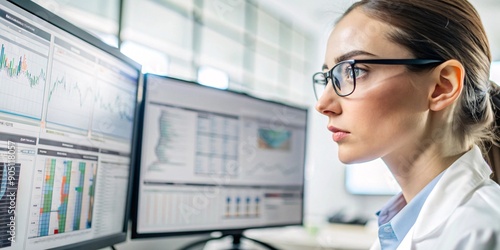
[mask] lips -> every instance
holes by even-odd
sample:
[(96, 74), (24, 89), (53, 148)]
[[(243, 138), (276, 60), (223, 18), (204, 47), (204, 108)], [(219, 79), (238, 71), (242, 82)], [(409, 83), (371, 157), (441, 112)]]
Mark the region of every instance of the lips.
[(350, 132), (337, 128), (332, 126), (328, 126), (328, 130), (332, 132), (333, 133), (332, 138), (335, 142), (339, 142), (346, 138), (346, 137), (350, 135)]

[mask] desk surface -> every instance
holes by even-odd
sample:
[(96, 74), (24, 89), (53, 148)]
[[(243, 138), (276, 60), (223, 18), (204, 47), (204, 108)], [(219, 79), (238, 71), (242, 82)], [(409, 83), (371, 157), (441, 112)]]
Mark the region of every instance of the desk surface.
[(273, 245), (280, 249), (299, 249), (303, 250), (308, 249), (343, 249), (348, 250), (365, 249), (369, 249), (372, 244), (376, 240), (377, 232), (372, 228), (361, 226), (337, 224), (330, 224), (322, 227), (315, 232), (311, 232), (302, 227), (296, 226), (290, 227), (250, 230), (244, 233), (247, 237), (259, 240)]

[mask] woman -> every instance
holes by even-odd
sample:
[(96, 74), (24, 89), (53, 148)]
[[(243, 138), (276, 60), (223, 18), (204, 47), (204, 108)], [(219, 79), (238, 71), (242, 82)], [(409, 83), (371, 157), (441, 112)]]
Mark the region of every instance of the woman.
[(382, 158), (402, 188), (402, 193), (392, 198), (379, 212), (379, 237), (371, 249), (500, 249), (500, 187), (490, 179), (491, 170), (484, 160), (478, 146), (479, 142), (492, 137), (492, 123), (494, 115), (489, 95), (498, 89), (488, 80), (491, 58), (488, 42), (478, 14), (467, 0), (363, 0), (352, 5), (340, 19), (329, 37), (323, 71), (314, 75), (315, 92), (318, 99), (316, 109), (329, 118), (328, 128), (332, 133), (332, 139), (339, 144), (338, 158), (345, 163), (355, 163)]

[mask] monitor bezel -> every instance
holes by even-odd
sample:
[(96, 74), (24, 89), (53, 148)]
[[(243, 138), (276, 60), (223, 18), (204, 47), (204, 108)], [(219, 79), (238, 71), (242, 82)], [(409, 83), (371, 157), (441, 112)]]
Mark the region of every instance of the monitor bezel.
[(112, 56), (133, 68), (137, 72), (138, 78), (136, 85), (137, 92), (135, 98), (135, 115), (133, 125), (133, 133), (131, 141), (129, 175), (128, 181), (127, 199), (123, 221), (123, 226), (121, 232), (92, 239), (52, 248), (60, 250), (65, 249), (80, 249), (85, 250), (90, 248), (95, 249), (103, 248), (127, 241), (129, 217), (130, 218), (132, 190), (132, 183), (134, 179), (136, 151), (135, 147), (137, 139), (137, 129), (139, 122), (138, 118), (139, 112), (139, 98), (141, 90), (142, 73), (141, 72), (142, 66), (138, 63), (121, 53), (118, 48), (113, 47), (109, 45), (90, 33), (82, 29), (35, 3), (31, 1), (21, 0), (3, 0), (1, 1), (9, 7), (8, 3), (32, 15), (36, 20), (40, 20), (59, 29), (71, 35)]
[[(305, 177), (306, 156), (308, 137), (308, 123), (309, 115), (307, 107), (303, 107), (260, 98), (245, 93), (233, 91), (229, 89), (219, 89), (203, 85), (196, 82), (162, 75), (148, 73), (144, 74), (143, 89), (140, 106), (140, 114), (139, 119), (143, 122), (138, 125), (138, 131), (136, 159), (135, 178), (133, 184), (132, 211), (132, 218), (131, 239), (149, 238), (166, 237), (208, 234), (214, 232), (219, 232), (225, 235), (242, 234), (244, 230), (267, 228), (272, 228), (288, 226), (301, 226), (304, 222), (304, 209), (305, 203), (304, 199), (306, 178)], [(144, 116), (146, 105), (148, 78), (160, 78), (205, 89), (209, 91), (222, 92), (227, 92), (228, 94), (237, 95), (244, 98), (248, 98), (299, 110), (305, 112), (306, 125), (304, 129), (305, 134), (304, 157), (302, 172), (302, 192), (301, 215), (300, 222), (296, 223), (272, 224), (260, 226), (248, 226), (232, 228), (216, 228), (208, 230), (190, 230), (174, 232), (140, 233), (137, 230), (138, 220), (139, 187), (141, 163), (142, 139), (144, 124)]]

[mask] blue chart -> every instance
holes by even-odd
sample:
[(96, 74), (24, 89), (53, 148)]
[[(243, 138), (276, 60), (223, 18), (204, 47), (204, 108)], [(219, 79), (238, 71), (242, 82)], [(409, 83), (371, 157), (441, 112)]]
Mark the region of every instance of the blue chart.
[(135, 93), (118, 87), (110, 83), (101, 81), (98, 84), (99, 88), (95, 98), (92, 128), (93, 132), (96, 132), (128, 139), (132, 136), (133, 118), (134, 117)]
[(82, 130), (88, 130), (90, 119), (92, 113), (93, 101), (95, 93), (93, 86), (93, 77), (90, 75), (57, 60), (54, 59), (51, 82), (49, 88), (47, 116), (47, 122), (66, 126)]
[(290, 145), (291, 131), (283, 130), (276, 130), (259, 128), (258, 131), (259, 138), (258, 142), (259, 148), (271, 150), (290, 150)]
[[(265, 177), (270, 179), (275, 178), (280, 178), (284, 180), (295, 180), (299, 181), (302, 177), (301, 172), (301, 161), (297, 157), (300, 148), (293, 144), (294, 134), (293, 130), (281, 129), (275, 129), (263, 127), (257, 127), (255, 132), (257, 136), (255, 143), (256, 149), (254, 157), (243, 153), (241, 158), (244, 165), (245, 174), (252, 176)], [(288, 177), (284, 179), (281, 177)]]
[[(0, 83), (2, 87), (0, 89), (0, 112), (4, 112), (13, 114), (37, 119), (41, 119), (44, 90), (46, 78), (47, 57), (27, 50), (15, 44), (10, 43), (0, 37), (0, 42), (1, 46), (0, 53)], [(48, 54), (48, 46), (46, 51), (38, 51), (39, 53)]]
[[(10, 228), (10, 224), (14, 224), (15, 229), (15, 221), (11, 220), (10, 216), (14, 215), (13, 213), (9, 214), (9, 206), (11, 206), (11, 202), (12, 200), (16, 201), (17, 197), (16, 197), (18, 186), (19, 174), (20, 168), (20, 164), (16, 164), (14, 165), (6, 163), (0, 163), (0, 179), (1, 177), (0, 189), (0, 248), (7, 247), (11, 246), (12, 242), (8, 238), (12, 236), (9, 234)], [(14, 174), (10, 173), (15, 179), (12, 181), (8, 181), (9, 174), (9, 170), (11, 170), (13, 165), (15, 167)], [(13, 206), (16, 206), (17, 202), (14, 202)]]

